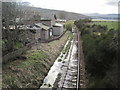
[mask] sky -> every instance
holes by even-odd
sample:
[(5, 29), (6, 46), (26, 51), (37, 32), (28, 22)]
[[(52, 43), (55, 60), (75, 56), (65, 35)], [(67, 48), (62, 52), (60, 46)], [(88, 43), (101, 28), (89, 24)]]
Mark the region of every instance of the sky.
[(108, 14), (117, 14), (118, 12), (118, 1), (120, 0), (25, 0), (23, 1), (27, 1), (31, 3), (31, 5), (35, 6), (36, 7), (51, 9), (60, 10), (68, 11), (72, 12), (81, 13), (93, 13)]

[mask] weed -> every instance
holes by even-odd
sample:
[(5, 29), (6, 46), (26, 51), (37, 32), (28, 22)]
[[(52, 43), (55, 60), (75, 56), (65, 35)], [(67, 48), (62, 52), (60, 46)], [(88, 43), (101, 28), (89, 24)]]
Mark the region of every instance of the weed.
[(63, 59), (58, 59), (58, 62), (61, 62), (62, 60)]
[(61, 59), (63, 56), (64, 55), (61, 55)]
[(52, 87), (51, 84), (48, 84), (48, 87)]
[(61, 62), (64, 63), (65, 63), (65, 61)]
[(44, 87), (45, 86), (48, 84), (44, 83)]

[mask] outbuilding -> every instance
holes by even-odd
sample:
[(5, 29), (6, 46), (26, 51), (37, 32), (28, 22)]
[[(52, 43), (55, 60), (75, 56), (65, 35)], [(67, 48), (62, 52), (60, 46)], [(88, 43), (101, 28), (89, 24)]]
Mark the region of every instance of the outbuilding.
[(56, 36), (63, 34), (63, 31), (64, 29), (62, 24), (56, 23), (57, 24), (53, 25), (53, 35)]
[(44, 40), (46, 40), (50, 38), (51, 36), (50, 32), (51, 33), (52, 32), (52, 28), (45, 25), (41, 23), (39, 23), (35, 24), (36, 27), (41, 28), (40, 33), (40, 38), (39, 39), (43, 41)]

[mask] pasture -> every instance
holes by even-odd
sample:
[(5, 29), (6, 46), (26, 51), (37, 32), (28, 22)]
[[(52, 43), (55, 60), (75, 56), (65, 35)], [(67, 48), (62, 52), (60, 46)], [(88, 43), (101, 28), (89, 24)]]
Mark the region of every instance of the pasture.
[(108, 29), (112, 29), (117, 30), (118, 28), (118, 21), (95, 21), (94, 24), (103, 26), (107, 26)]

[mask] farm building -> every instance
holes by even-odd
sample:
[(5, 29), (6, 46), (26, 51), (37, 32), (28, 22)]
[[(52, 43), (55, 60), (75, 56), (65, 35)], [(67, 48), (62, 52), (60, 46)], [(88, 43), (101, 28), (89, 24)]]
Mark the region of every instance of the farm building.
[(28, 25), (34, 25), (36, 23), (41, 23), (47, 26), (51, 27), (53, 22), (52, 20), (48, 19), (42, 19), (40, 20), (25, 20), (24, 19), (23, 24)]
[(63, 31), (64, 29), (62, 24), (56, 23), (57, 24), (53, 25), (53, 35), (56, 36), (63, 34)]
[(24, 42), (28, 43), (33, 41), (34, 40), (39, 40), (43, 41), (49, 39), (50, 37), (51, 35), (52, 37), (52, 29), (51, 28), (47, 26), (42, 24), (43, 23), (36, 23), (38, 24), (30, 25), (24, 25), (24, 27), (20, 28), (19, 28), (21, 32), (21, 36), (20, 34), (22, 40), (24, 40)]
[(37, 26), (35, 27), (41, 28), (40, 33), (40, 39), (43, 40), (47, 40), (48, 39), (52, 36), (51, 31), (52, 33), (52, 28), (45, 25), (41, 23), (38, 23), (34, 25)]

